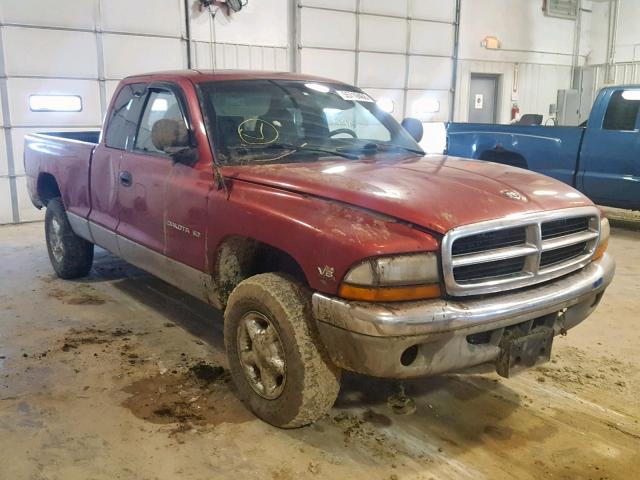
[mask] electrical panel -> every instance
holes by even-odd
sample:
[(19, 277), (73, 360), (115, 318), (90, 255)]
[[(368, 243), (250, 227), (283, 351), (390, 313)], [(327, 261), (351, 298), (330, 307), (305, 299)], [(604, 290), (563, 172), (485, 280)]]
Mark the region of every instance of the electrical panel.
[(580, 96), (578, 90), (574, 89), (562, 89), (557, 92), (556, 115), (556, 124), (563, 126), (577, 126), (579, 123)]
[(579, 0), (544, 0), (544, 4), (543, 9), (546, 16), (562, 18), (575, 20), (577, 17), (579, 6)]

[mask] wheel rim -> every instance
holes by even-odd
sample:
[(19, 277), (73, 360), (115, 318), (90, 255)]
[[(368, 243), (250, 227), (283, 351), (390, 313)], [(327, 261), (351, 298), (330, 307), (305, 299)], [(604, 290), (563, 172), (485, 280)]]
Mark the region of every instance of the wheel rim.
[(241, 319), (237, 332), (237, 347), (239, 360), (244, 374), (250, 386), (261, 397), (271, 400), (278, 398), (282, 393), (286, 380), (286, 364), (283, 346), (278, 333), (271, 321), (264, 315), (258, 312), (249, 312)]
[(53, 217), (49, 225), (49, 242), (52, 254), (54, 258), (58, 263), (62, 262), (64, 251), (64, 249), (61, 228), (61, 225), (57, 218)]

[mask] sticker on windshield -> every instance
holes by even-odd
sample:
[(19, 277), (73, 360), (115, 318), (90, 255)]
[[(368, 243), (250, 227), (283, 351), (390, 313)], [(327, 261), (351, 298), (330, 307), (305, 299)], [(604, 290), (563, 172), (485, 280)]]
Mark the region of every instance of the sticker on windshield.
[(336, 90), (336, 92), (342, 99), (350, 101), (370, 102), (374, 103), (374, 100), (366, 94), (361, 92)]

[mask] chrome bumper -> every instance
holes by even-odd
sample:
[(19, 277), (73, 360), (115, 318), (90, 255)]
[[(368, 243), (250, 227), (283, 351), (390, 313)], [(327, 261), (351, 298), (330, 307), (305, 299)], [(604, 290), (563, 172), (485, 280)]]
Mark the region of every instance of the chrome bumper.
[[(312, 296), (313, 311), (322, 337), (332, 359), (341, 367), (370, 375), (390, 377), (409, 377), (433, 374), (493, 361), (499, 353), (498, 344), (503, 328), (552, 314), (557, 314), (553, 327), (556, 333), (571, 328), (581, 322), (595, 309), (601, 294), (611, 282), (615, 271), (615, 263), (610, 255), (606, 254), (599, 260), (591, 263), (579, 271), (543, 285), (511, 292), (462, 301), (441, 299), (413, 302), (383, 304), (347, 301), (317, 293)], [(419, 346), (419, 355), (411, 365), (403, 365), (400, 361), (403, 351), (412, 346)], [(492, 335), (490, 342), (480, 345), (469, 343), (467, 335), (490, 331)]]

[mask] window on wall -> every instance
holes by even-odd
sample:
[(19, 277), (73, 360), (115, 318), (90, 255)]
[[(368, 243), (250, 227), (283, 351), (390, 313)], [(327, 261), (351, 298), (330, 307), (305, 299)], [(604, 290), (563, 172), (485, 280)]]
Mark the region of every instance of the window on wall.
[(606, 111), (603, 123), (603, 129), (612, 130), (619, 130), (630, 131), (636, 129), (636, 123), (640, 106), (640, 91), (633, 91), (631, 90), (625, 91), (620, 90), (613, 93)]
[(38, 112), (78, 112), (82, 111), (82, 98), (77, 95), (60, 95), (34, 94), (29, 96), (29, 107), (31, 111)]

